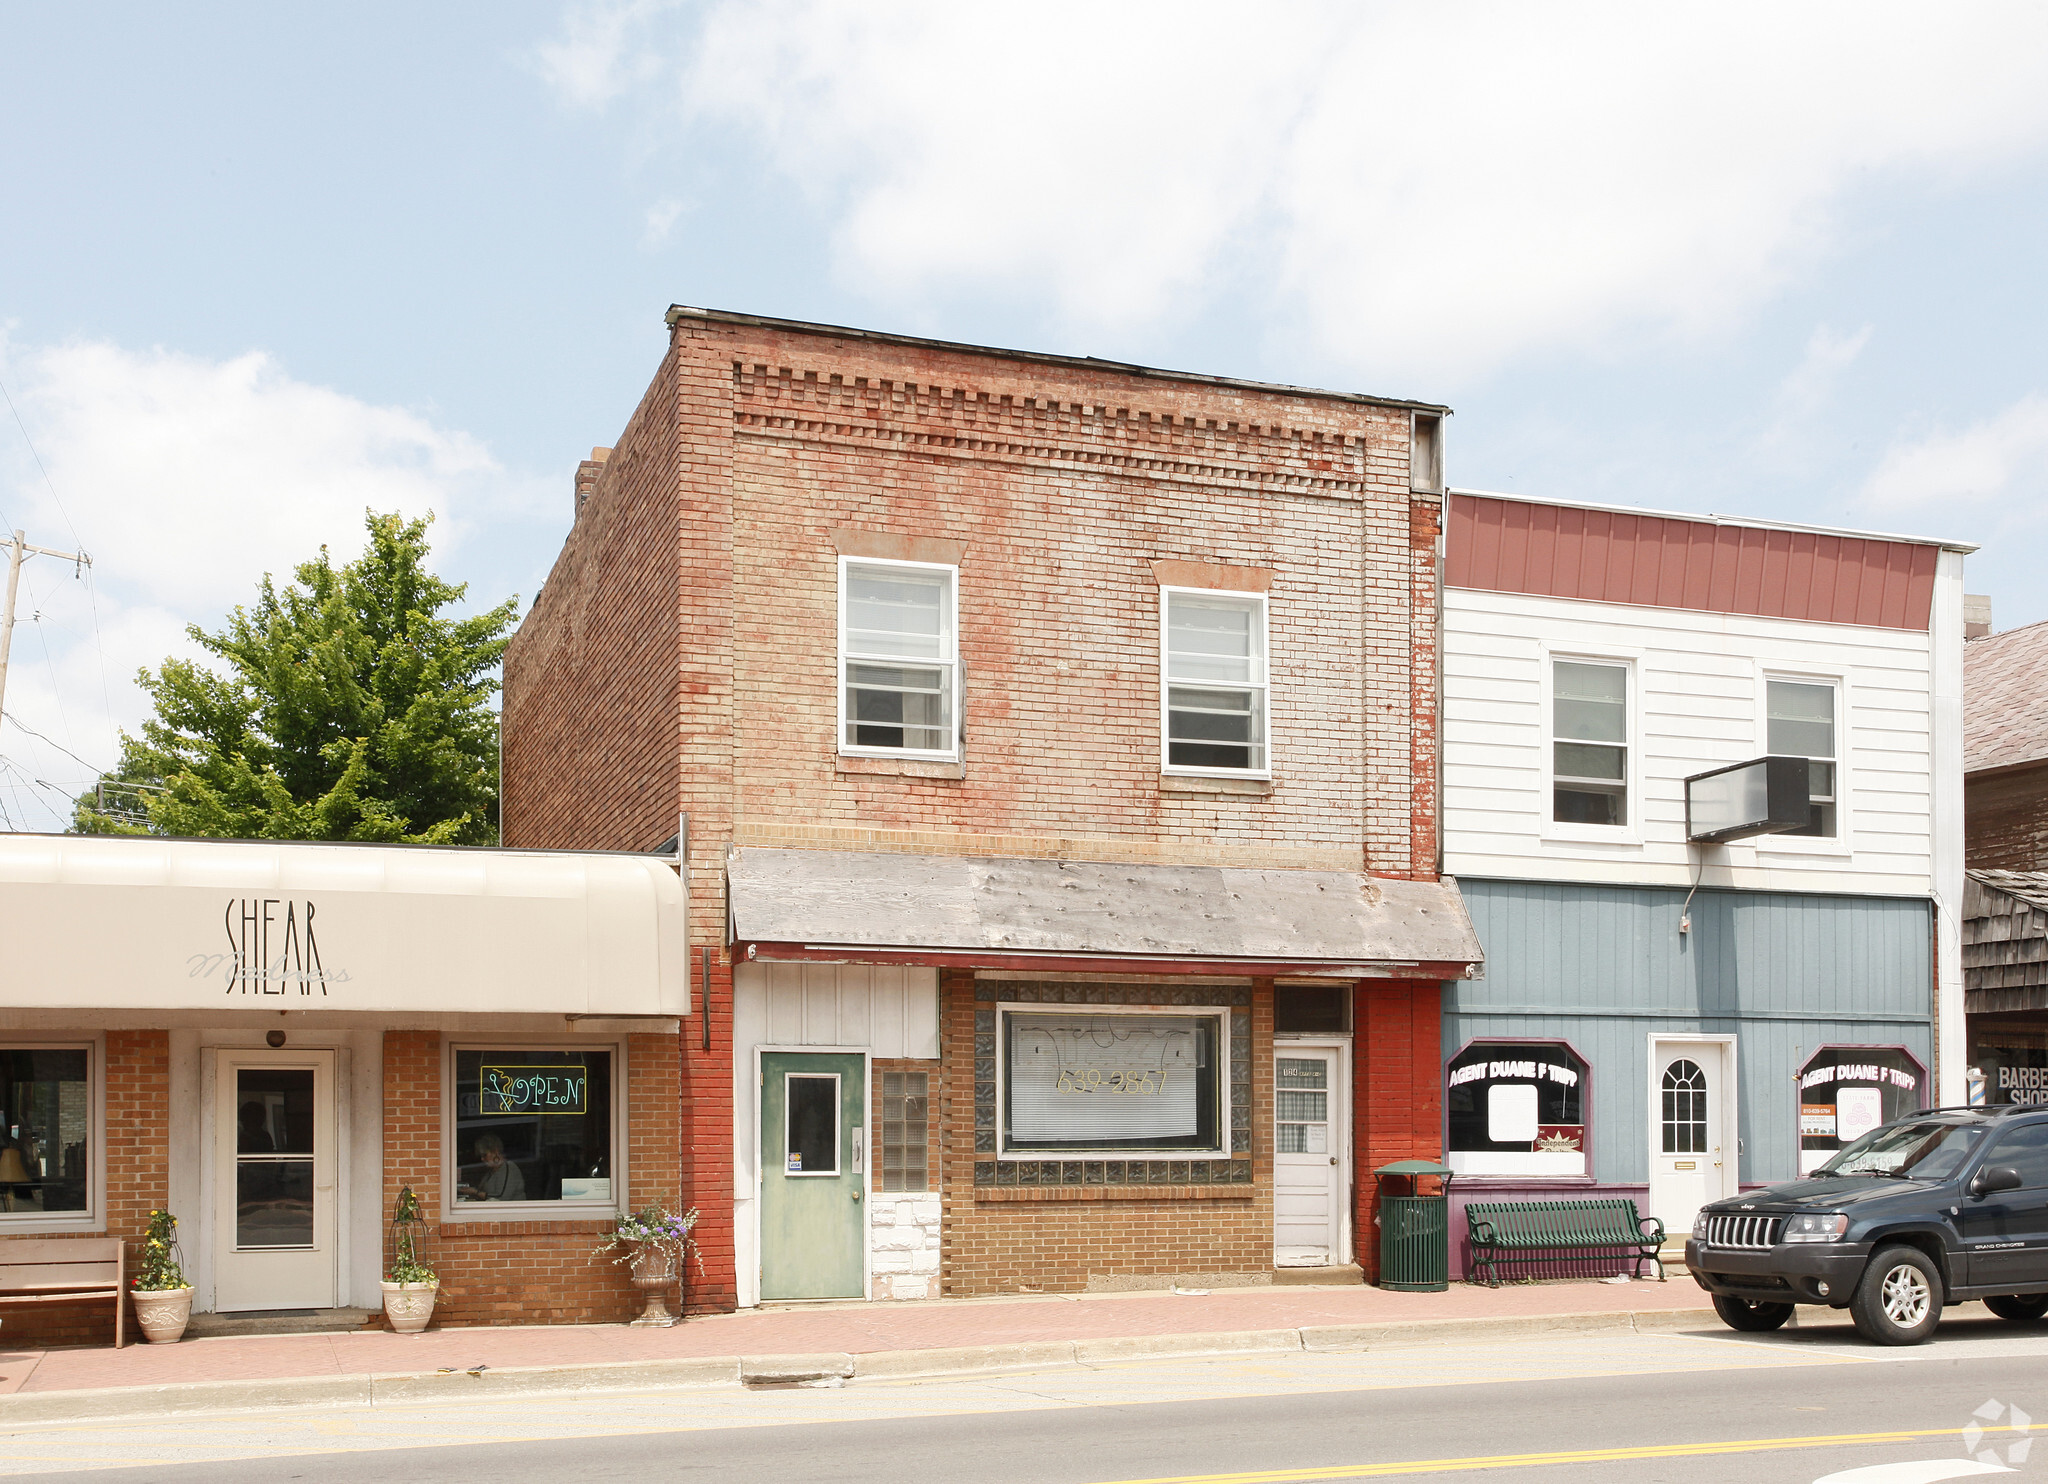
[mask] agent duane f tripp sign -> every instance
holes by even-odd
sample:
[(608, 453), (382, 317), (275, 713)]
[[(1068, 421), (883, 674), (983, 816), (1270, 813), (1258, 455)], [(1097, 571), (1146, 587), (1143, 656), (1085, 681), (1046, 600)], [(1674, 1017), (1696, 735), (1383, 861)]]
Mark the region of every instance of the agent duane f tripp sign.
[(688, 1013), (687, 950), (680, 881), (670, 860), (638, 856), (267, 842), (177, 841), (140, 837), (0, 835), (0, 1007), (198, 1012), (277, 1011), (674, 1016)]
[(345, 967), (329, 971), (322, 960), (316, 929), (317, 902), (313, 899), (233, 897), (221, 913), (225, 951), (193, 954), (186, 963), (191, 977), (220, 979), (228, 995), (328, 996), (330, 984), (346, 984), (350, 977)]

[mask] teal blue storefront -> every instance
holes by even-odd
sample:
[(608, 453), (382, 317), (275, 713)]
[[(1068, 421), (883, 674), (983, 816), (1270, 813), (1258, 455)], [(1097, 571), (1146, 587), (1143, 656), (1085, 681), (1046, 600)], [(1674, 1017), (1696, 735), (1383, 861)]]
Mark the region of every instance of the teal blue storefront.
[[(1929, 1104), (1932, 1057), (1932, 908), (1927, 899), (1700, 889), (1690, 900), (1682, 889), (1464, 878), (1459, 884), (1486, 955), (1486, 978), (1447, 984), (1443, 1024), (1446, 1160), (1458, 1169), (1454, 1202), (1629, 1194), (1648, 1212), (1653, 1171), (1661, 1168), (1667, 1206), (1673, 1170), (1718, 1165), (1685, 1122), (1697, 1101), (1691, 1044), (1725, 1056), (1728, 1085), (1714, 1093), (1728, 1129), (1715, 1125), (1713, 1154), (1727, 1158), (1729, 1191), (1796, 1177), (1868, 1122)], [(1464, 1228), (1454, 1211), (1454, 1244)]]

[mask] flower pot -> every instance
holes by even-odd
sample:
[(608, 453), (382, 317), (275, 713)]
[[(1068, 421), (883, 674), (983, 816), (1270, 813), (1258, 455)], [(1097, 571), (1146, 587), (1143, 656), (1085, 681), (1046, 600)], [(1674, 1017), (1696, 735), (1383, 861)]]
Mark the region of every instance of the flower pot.
[(180, 1339), (189, 1321), (193, 1289), (188, 1286), (173, 1289), (131, 1290), (136, 1321), (150, 1343), (175, 1343)]
[(381, 1282), (384, 1312), (395, 1333), (418, 1333), (424, 1330), (433, 1312), (438, 1292), (438, 1279), (423, 1283), (401, 1283), (386, 1281)]
[(629, 1323), (635, 1326), (669, 1327), (677, 1323), (677, 1317), (669, 1312), (666, 1301), (668, 1289), (678, 1281), (676, 1254), (663, 1247), (639, 1243), (631, 1259), (629, 1270), (632, 1284), (643, 1292), (645, 1303), (643, 1312)]

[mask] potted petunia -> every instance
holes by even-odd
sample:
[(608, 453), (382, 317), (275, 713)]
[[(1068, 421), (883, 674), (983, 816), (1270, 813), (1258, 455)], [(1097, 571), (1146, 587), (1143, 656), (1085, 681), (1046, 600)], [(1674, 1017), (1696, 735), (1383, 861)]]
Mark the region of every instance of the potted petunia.
[(594, 1253), (629, 1267), (631, 1282), (645, 1294), (644, 1311), (630, 1322), (636, 1326), (671, 1326), (679, 1320), (666, 1309), (666, 1289), (682, 1281), (684, 1256), (694, 1257), (702, 1274), (702, 1258), (692, 1234), (699, 1212), (694, 1208), (679, 1215), (656, 1203), (631, 1214), (620, 1212), (611, 1235)]
[(421, 1261), (419, 1251), (419, 1227), (424, 1223), (420, 1201), (409, 1185), (402, 1187), (395, 1206), (393, 1222), (393, 1258), (381, 1287), (385, 1314), (394, 1332), (410, 1334), (422, 1332), (431, 1318), (438, 1292), (438, 1276)]
[(167, 1210), (151, 1210), (143, 1240), (140, 1269), (131, 1281), (131, 1292), (137, 1321), (149, 1343), (173, 1343), (179, 1341), (189, 1322), (193, 1290), (186, 1281), (176, 1254), (177, 1218)]

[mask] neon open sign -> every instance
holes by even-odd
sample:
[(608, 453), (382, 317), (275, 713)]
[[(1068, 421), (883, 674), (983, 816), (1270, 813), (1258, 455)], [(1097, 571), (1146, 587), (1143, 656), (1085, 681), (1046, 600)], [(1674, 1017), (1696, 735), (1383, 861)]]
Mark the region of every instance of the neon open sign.
[(479, 1112), (484, 1115), (581, 1115), (587, 1113), (588, 1073), (585, 1068), (553, 1066), (486, 1066), (480, 1069)]

